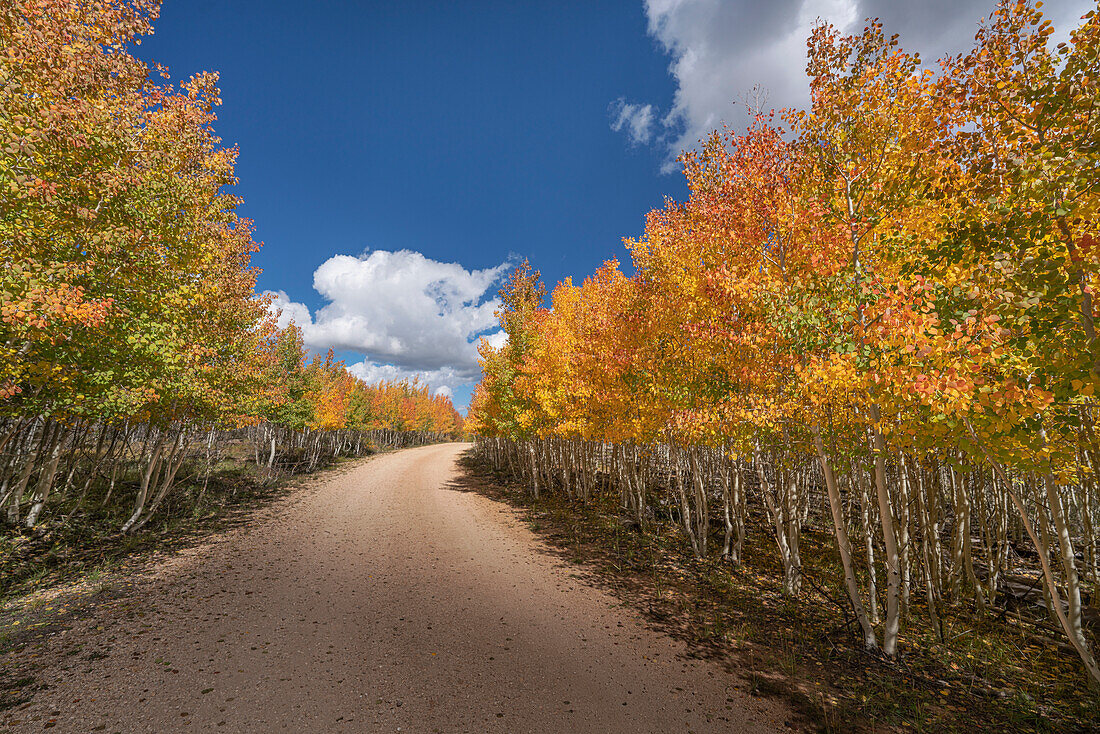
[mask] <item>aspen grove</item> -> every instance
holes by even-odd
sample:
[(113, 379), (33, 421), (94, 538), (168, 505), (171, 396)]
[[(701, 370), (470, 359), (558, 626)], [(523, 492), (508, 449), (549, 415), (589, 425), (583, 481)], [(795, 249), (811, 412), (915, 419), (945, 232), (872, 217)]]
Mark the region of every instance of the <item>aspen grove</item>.
[(93, 496), (99, 507), (114, 503), (128, 508), (119, 529), (128, 533), (146, 524), (185, 475), (205, 489), (213, 466), (233, 446), (270, 476), (280, 471), (313, 469), (331, 457), (444, 439), (462, 433), (462, 420), (446, 397), (431, 395), (426, 385), (404, 381), (369, 386), (351, 374), (330, 355), (309, 361), (298, 328), (277, 329), (268, 299), (255, 293), (256, 275), (249, 258), (258, 248), (251, 223), (236, 213), (241, 200), (231, 193), (237, 150), (223, 146), (212, 128), (219, 99), (216, 74), (201, 73), (175, 88), (162, 68), (151, 69), (131, 54), (159, 12), (156, 0), (11, 0), (0, 5), (0, 518), (32, 528), (45, 522), (79, 522)]
[[(926, 69), (875, 21), (850, 37), (823, 23), (807, 39), (810, 109), (758, 114), (746, 132), (718, 131), (682, 159), (691, 197), (648, 214), (644, 237), (628, 241), (634, 275), (610, 261), (580, 285), (562, 281), (545, 309), (539, 274), (524, 264), (502, 291), (503, 347), (481, 346), (484, 378), (476, 390), (468, 425), (482, 459), (522, 480), (532, 493), (559, 492), (583, 502), (605, 492), (642, 528), (666, 527), (674, 520), (695, 557), (719, 555), (738, 565), (748, 532), (772, 536), (787, 596), (804, 596), (799, 534), (811, 524), (835, 537), (835, 589), (846, 595), (852, 627), (863, 645), (892, 658), (899, 653), (899, 633), (917, 610), (944, 642), (941, 615), (949, 607), (989, 616), (1006, 610), (1065, 636), (1093, 683), (1100, 683), (1095, 653), (1100, 600), (1097, 524), (1100, 520), (1100, 446), (1096, 426), (1100, 363), (1094, 296), (1100, 270), (1097, 222), (1100, 184), (1100, 11), (1092, 9), (1061, 44), (1038, 3), (1004, 2), (981, 24), (972, 50)], [(749, 523), (751, 507), (768, 520), (766, 528)]]

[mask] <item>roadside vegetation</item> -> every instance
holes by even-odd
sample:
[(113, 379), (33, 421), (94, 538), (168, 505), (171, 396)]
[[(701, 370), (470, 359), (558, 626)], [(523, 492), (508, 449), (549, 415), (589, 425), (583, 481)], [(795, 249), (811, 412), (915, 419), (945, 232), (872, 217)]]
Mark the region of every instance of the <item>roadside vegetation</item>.
[(718, 556), (696, 558), (685, 538), (673, 507), (656, 512), (643, 533), (621, 510), (613, 493), (600, 492), (584, 502), (558, 492), (531, 493), (529, 485), (506, 471), (495, 471), (472, 451), (464, 460), (467, 474), (457, 487), (509, 503), (522, 511), (529, 527), (589, 579), (640, 612), (651, 626), (688, 644), (690, 655), (718, 662), (741, 681), (739, 687), (753, 695), (779, 697), (796, 711), (795, 725), (827, 732), (919, 731), (924, 732), (1093, 732), (1100, 717), (1100, 700), (1080, 679), (1080, 663), (1074, 651), (1047, 629), (1037, 633), (1011, 616), (978, 615), (966, 607), (948, 606), (939, 611), (945, 640), (937, 638), (918, 599), (912, 611), (916, 618), (901, 633), (901, 653), (892, 659), (864, 648), (837, 582), (840, 565), (829, 528), (812, 523), (803, 530), (805, 588), (796, 601), (782, 591), (782, 566), (776, 557), (764, 507), (750, 509), (741, 563), (733, 566)]
[(241, 200), (234, 194), (236, 149), (224, 146), (213, 130), (220, 98), (216, 74), (202, 73), (176, 86), (162, 67), (145, 65), (131, 51), (152, 28), (160, 3), (149, 0), (18, 0), (0, 3), (0, 383), (0, 601), (6, 602), (84, 577), (104, 576), (139, 553), (168, 549), (217, 527), (285, 487), (288, 478), (375, 451), (450, 439), (462, 432), (462, 419), (448, 400), (413, 380), (365, 384), (330, 355), (311, 358), (295, 325), (278, 328), (269, 298), (256, 293), (253, 225), (237, 213)]
[(903, 681), (915, 663), (936, 672), (912, 678), (915, 686), (951, 680), (948, 691), (966, 685), (963, 708), (985, 695), (983, 711), (1028, 712), (1027, 725), (1041, 726), (1050, 706), (1059, 711), (1051, 727), (1094, 726), (1100, 676), (1095, 652), (1100, 630), (1100, 447), (1096, 426), (1100, 363), (1095, 290), (1100, 284), (1097, 214), (1100, 206), (1100, 13), (1093, 9), (1060, 44), (1036, 3), (1002, 2), (981, 25), (972, 50), (927, 69), (874, 22), (850, 37), (823, 23), (807, 39), (811, 108), (774, 114), (761, 108), (746, 132), (719, 131), (682, 159), (691, 197), (649, 213), (644, 237), (629, 241), (633, 275), (612, 260), (581, 284), (559, 283), (546, 309), (540, 275), (525, 263), (502, 291), (505, 345), (482, 347), (483, 380), (475, 394), (468, 423), (480, 463), (521, 483), (536, 501), (561, 501), (588, 519), (613, 507), (640, 532), (630, 540), (648, 553), (642, 568), (680, 567), (681, 550), (692, 555), (699, 589), (730, 589), (726, 609), (775, 620), (753, 629), (805, 641), (790, 654), (799, 666), (825, 643), (846, 661), (874, 660), (883, 672), (863, 677), (868, 701), (851, 703), (854, 711), (893, 710), (894, 720), (916, 722), (921, 716), (901, 712), (905, 688), (879, 693), (876, 681)]

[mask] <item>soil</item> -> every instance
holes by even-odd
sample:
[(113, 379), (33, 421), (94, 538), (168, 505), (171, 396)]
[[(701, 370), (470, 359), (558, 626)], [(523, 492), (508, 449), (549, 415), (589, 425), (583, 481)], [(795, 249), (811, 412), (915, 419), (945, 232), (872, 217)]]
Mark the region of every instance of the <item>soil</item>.
[(102, 602), (3, 656), (8, 681), (31, 672), (36, 682), (27, 701), (0, 713), (6, 731), (109, 732), (219, 731), (230, 732), (758, 732), (786, 730), (794, 719), (779, 700), (750, 696), (745, 681), (716, 662), (692, 657), (683, 642), (651, 629), (638, 613), (578, 574), (527, 527), (514, 509), (463, 488), (456, 460), (468, 444), (444, 444), (380, 455), (315, 481), (258, 511), (251, 521), (163, 561), (137, 583), (104, 592)]

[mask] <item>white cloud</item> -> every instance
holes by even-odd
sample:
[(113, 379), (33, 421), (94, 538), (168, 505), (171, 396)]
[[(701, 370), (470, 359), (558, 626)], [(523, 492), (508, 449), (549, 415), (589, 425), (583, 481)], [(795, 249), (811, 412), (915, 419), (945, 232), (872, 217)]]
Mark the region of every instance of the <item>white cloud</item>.
[(449, 398), (453, 398), (454, 393), (452, 388), (446, 385), (442, 385), (434, 390), (434, 395), (441, 396)]
[[(773, 0), (764, 3), (747, 0), (644, 0), (649, 32), (671, 58), (669, 70), (678, 86), (669, 111), (660, 122), (665, 132), (654, 134), (650, 122), (646, 139), (666, 146), (671, 159), (683, 150), (693, 148), (706, 134), (726, 123), (736, 128), (749, 122), (744, 106), (736, 103), (758, 84), (768, 92), (768, 108), (800, 107), (808, 104), (808, 82), (805, 76), (806, 51), (805, 40), (819, 18), (850, 32), (858, 29), (867, 17), (881, 18), (886, 34), (899, 33), (902, 48), (919, 53), (928, 65), (945, 53), (957, 53), (970, 49), (978, 23), (995, 8), (995, 0), (925, 0), (905, 3), (898, 0)], [(1092, 0), (1048, 0), (1043, 9), (1062, 37), (1093, 4)], [(650, 104), (624, 104), (621, 99), (612, 105), (622, 123), (615, 129), (626, 129), (633, 143), (639, 142), (629, 122), (642, 108), (652, 113), (657, 109)]]
[(482, 270), (468, 270), (457, 263), (443, 263), (408, 250), (394, 252), (378, 250), (356, 257), (338, 254), (325, 262), (314, 272), (314, 287), (327, 303), (314, 313), (281, 291), (273, 292), (273, 308), (280, 310), (279, 327), (293, 322), (301, 328), (306, 346), (317, 351), (332, 349), (361, 353), (366, 359), (349, 367), (350, 372), (369, 382), (417, 377), (437, 390), (444, 388), (450, 390), (478, 379), (476, 341), (498, 325), (494, 313), (500, 306), (499, 299), (487, 296), (511, 265), (507, 262)]
[(610, 126), (612, 130), (618, 132), (625, 129), (632, 142), (636, 144), (648, 143), (652, 137), (655, 119), (656, 108), (649, 104), (644, 105), (628, 103), (621, 97), (609, 106), (609, 110), (611, 118)]
[(282, 328), (292, 322), (303, 329), (312, 326), (312, 318), (308, 309), (305, 305), (291, 301), (288, 295), (283, 291), (266, 291), (265, 295), (272, 296), (272, 301), (268, 309), (277, 315), (278, 326)]
[(427, 384), (437, 394), (452, 395), (454, 388), (469, 384), (473, 379), (469, 373), (448, 367), (437, 370), (423, 370), (407, 369), (391, 364), (380, 364), (367, 359), (348, 366), (348, 371), (371, 385), (381, 381), (417, 380), (422, 384)]
[(503, 331), (499, 331), (483, 336), (482, 340), (486, 342), (494, 349), (498, 350), (506, 344), (508, 340), (507, 334)]

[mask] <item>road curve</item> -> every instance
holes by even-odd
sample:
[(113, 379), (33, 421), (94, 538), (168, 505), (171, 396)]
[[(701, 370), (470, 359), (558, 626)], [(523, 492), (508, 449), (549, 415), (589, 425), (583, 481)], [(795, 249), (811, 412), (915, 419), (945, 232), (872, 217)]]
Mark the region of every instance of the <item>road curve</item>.
[(48, 688), (38, 693), (29, 708), (4, 713), (5, 730), (41, 731), (52, 720), (52, 732), (508, 732), (751, 732), (781, 730), (786, 715), (778, 702), (750, 698), (734, 687), (738, 680), (715, 664), (683, 657), (683, 645), (654, 631), (611, 596), (575, 577), (505, 506), (454, 486), (455, 459), (467, 445), (449, 443), (381, 455), (314, 482), (257, 514), (253, 521), (172, 559), (132, 592), (129, 615), (107, 606), (48, 644), (58, 650), (78, 639), (80, 654), (61, 657), (44, 672)]

